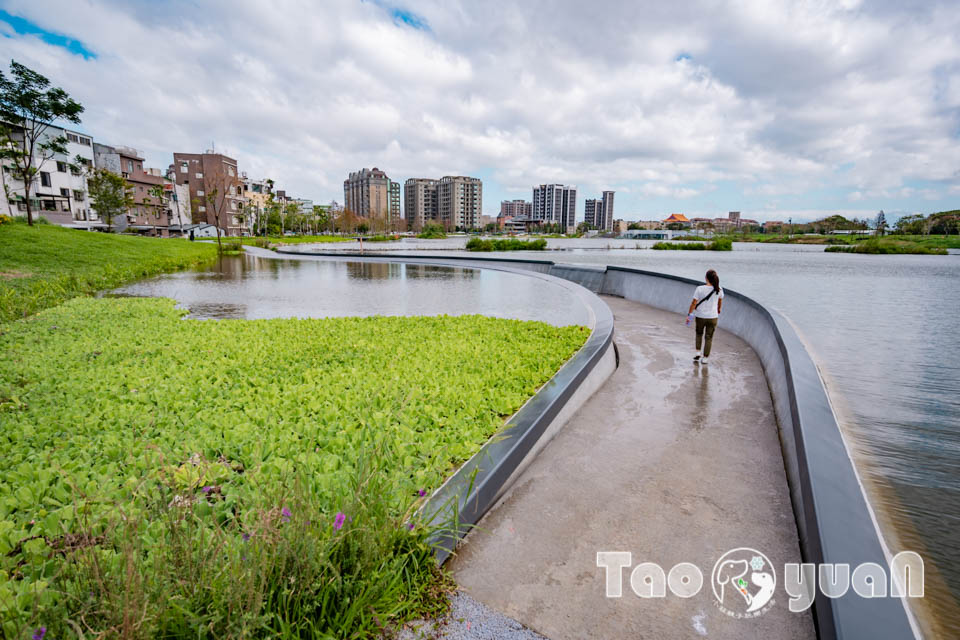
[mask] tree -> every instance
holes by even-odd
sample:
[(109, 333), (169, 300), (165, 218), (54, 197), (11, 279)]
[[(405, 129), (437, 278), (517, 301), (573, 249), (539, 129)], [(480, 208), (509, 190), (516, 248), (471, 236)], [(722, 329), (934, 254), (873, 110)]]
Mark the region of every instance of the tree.
[(123, 177), (102, 168), (94, 170), (89, 176), (87, 182), (88, 190), (92, 205), (99, 215), (107, 223), (108, 231), (112, 231), (112, 225), (114, 217), (122, 215), (135, 204), (132, 189)]
[(50, 81), (40, 74), (15, 61), (11, 61), (9, 77), (0, 70), (0, 120), (15, 128), (8, 138), (14, 143), (0, 148), (0, 161), (5, 160), (11, 161), (10, 172), (15, 179), (22, 182), (28, 223), (33, 224), (30, 190), (42, 166), (56, 155), (67, 153), (67, 139), (64, 135), (52, 136), (48, 131), (54, 121), (59, 120), (79, 124), (83, 107), (71, 98), (62, 88), (50, 87)]
[(883, 236), (888, 225), (887, 224), (884, 212), (881, 210), (878, 215), (876, 219), (876, 227), (877, 235)]
[(330, 221), (330, 208), (319, 205), (313, 205), (313, 220), (316, 226), (317, 231), (321, 230), (326, 228)]
[(205, 205), (213, 214), (217, 235), (218, 251), (222, 252), (222, 236), (223, 224), (227, 222), (229, 215), (237, 215), (231, 212), (237, 212), (235, 195), (239, 185), (235, 167), (222, 161), (216, 161), (213, 166), (204, 166), (203, 183)]

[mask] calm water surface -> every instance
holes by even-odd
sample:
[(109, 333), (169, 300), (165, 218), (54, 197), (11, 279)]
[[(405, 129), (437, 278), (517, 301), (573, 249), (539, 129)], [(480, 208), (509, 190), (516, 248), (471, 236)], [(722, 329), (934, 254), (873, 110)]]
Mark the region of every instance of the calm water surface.
[(173, 273), (144, 280), (115, 290), (114, 294), (173, 298), (196, 319), (220, 318), (325, 317), (372, 315), (448, 315), (481, 314), (497, 317), (544, 321), (554, 325), (589, 324), (586, 308), (569, 291), (558, 285), (512, 273), (433, 266), (321, 260), (282, 260), (249, 256), (226, 257), (209, 269)]
[[(638, 241), (550, 240), (550, 246), (560, 251), (495, 253), (483, 256), (524, 257), (561, 262), (622, 265), (701, 279), (707, 268), (717, 268), (723, 285), (782, 311), (793, 322), (823, 370), (843, 427), (855, 446), (858, 467), (891, 546), (920, 552), (927, 564), (925, 604), (932, 608), (940, 636), (960, 637), (960, 358), (960, 256), (878, 256), (824, 253), (821, 246), (736, 244), (733, 252), (668, 252), (637, 249)], [(172, 297), (200, 318), (395, 314), (482, 313), (495, 316), (542, 320), (556, 324), (586, 323), (580, 307), (563, 288), (511, 274), (427, 266), (319, 261), (283, 261), (248, 257), (232, 259), (207, 272), (188, 272), (158, 277), (119, 290), (127, 294)], [(464, 245), (462, 237), (443, 240), (366, 244), (364, 249), (402, 251), (447, 255)], [(332, 245), (318, 245), (313, 249), (329, 251)]]

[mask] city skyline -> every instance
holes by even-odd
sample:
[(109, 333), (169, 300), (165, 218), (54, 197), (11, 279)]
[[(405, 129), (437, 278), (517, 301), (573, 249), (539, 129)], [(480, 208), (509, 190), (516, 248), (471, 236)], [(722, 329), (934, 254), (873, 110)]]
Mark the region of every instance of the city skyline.
[[(944, 2), (884, 6), (844, 2), (797, 6), (761, 4), (723, 9), (692, 5), (679, 11), (620, 4), (590, 9), (590, 44), (580, 30), (586, 8), (574, 4), (542, 17), (523, 5), (493, 13), (468, 4), (357, 2), (319, 6), (292, 4), (265, 19), (256, 4), (237, 3), (228, 9), (177, 2), (132, 6), (105, 0), (84, 4), (11, 1), (0, 12), (0, 53), (43, 73), (87, 107), (80, 128), (97, 139), (135, 145), (150, 166), (166, 166), (174, 149), (215, 149), (235, 159), (253, 176), (273, 178), (319, 203), (341, 198), (343, 176), (361, 166), (379, 166), (402, 185), (409, 176), (467, 175), (482, 178), (487, 202), (483, 215), (496, 215), (499, 201), (526, 198), (533, 183), (577, 184), (582, 193), (617, 192), (618, 218), (648, 219), (679, 210), (690, 216), (714, 217), (736, 209), (749, 218), (809, 220), (834, 213), (860, 218), (956, 208), (960, 193), (960, 9)], [(277, 58), (268, 42), (290, 43), (292, 55)], [(159, 70), (144, 84), (142, 68), (153, 65)], [(311, 65), (291, 65), (289, 59), (310, 60)], [(590, 46), (599, 33), (606, 47)], [(588, 102), (573, 97), (588, 89)]]

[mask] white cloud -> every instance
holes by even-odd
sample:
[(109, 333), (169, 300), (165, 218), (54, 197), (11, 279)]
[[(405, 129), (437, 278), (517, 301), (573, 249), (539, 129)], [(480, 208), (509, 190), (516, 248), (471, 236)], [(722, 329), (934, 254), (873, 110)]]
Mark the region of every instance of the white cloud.
[[(319, 200), (342, 199), (342, 180), (350, 170), (377, 165), (399, 181), (411, 176), (485, 172), (488, 184), (485, 210), (494, 212), (498, 196), (527, 197), (533, 183), (561, 181), (577, 184), (584, 198), (610, 187), (622, 192), (617, 205), (627, 212), (653, 197), (688, 201), (709, 195), (722, 180), (737, 185), (744, 199), (776, 197), (779, 205), (805, 212), (802, 195), (817, 189), (836, 192), (838, 201), (889, 198), (916, 204), (956, 194), (960, 180), (960, 10), (955, 3), (753, 2), (724, 6), (708, 3), (566, 2), (547, 12), (534, 3), (412, 2), (402, 7), (423, 17), (430, 30), (407, 27), (377, 3), (348, 0), (319, 3), (293, 0), (267, 8), (262, 3), (217, 1), (130, 4), (112, 0), (82, 2), (11, 0), (5, 10), (80, 41), (98, 55), (90, 61), (31, 37), (0, 33), (0, 53), (41, 71), (86, 105), (83, 127), (103, 142), (130, 145), (145, 151), (151, 165), (167, 166), (173, 151), (203, 150), (213, 144), (235, 155), (250, 175), (273, 177), (289, 191)], [(942, 190), (909, 184), (916, 180), (943, 184)]]

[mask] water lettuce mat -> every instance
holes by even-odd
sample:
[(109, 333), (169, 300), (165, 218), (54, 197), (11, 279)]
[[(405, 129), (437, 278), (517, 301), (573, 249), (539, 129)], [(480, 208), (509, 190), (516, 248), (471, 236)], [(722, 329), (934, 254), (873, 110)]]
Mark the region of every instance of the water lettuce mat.
[(167, 299), (76, 299), (0, 328), (0, 624), (7, 639), (50, 631), (50, 637), (265, 637), (357, 637), (376, 633), (437, 605), (437, 576), (422, 527), (409, 520), (419, 502), (483, 444), (586, 341), (588, 329), (476, 316), (396, 317), (200, 321), (189, 319)]

